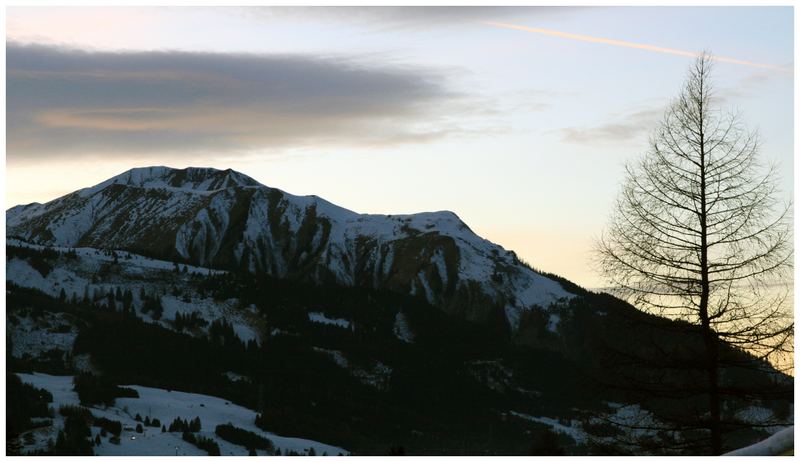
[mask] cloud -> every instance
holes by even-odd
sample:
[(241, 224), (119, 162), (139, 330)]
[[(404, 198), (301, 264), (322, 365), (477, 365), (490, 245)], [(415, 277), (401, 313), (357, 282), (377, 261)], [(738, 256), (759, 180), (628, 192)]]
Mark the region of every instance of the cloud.
[(297, 17), (303, 19), (316, 18), (376, 27), (380, 28), (417, 29), (432, 27), (466, 25), (473, 27), (475, 22), (490, 20), (519, 19), (532, 18), (537, 19), (550, 18), (587, 9), (587, 7), (528, 6), (346, 6), (274, 7), (242, 7), (238, 10), (248, 16), (259, 19), (276, 19)]
[(715, 99), (715, 102), (721, 105), (727, 105), (734, 104), (738, 100), (756, 95), (759, 90), (767, 86), (773, 80), (774, 75), (764, 71), (759, 71), (750, 74), (741, 79), (732, 86), (720, 87), (716, 91), (712, 90), (712, 94)]
[(459, 106), (461, 96), (446, 90), (447, 73), (425, 68), (403, 68), (386, 64), (366, 64), (354, 58), (325, 56), (198, 53), (172, 51), (152, 52), (94, 52), (38, 45), (24, 45), (7, 43), (7, 157), (10, 162), (73, 155), (80, 152), (129, 154), (160, 151), (189, 155), (202, 151), (229, 151), (309, 146), (317, 144), (356, 146), (428, 142), (448, 136), (448, 110)]
[[(634, 110), (625, 115), (613, 114), (609, 117), (616, 120), (590, 127), (570, 127), (559, 129), (553, 131), (561, 136), (561, 140), (569, 143), (591, 145), (601, 143), (617, 143), (637, 140), (642, 136), (651, 134), (662, 119), (668, 107), (668, 101), (664, 101), (663, 106)], [(753, 96), (757, 91), (770, 83), (775, 77), (774, 73), (767, 71), (756, 71), (737, 81), (735, 85), (720, 88), (712, 91), (715, 106), (722, 110), (731, 110), (730, 106), (740, 99)], [(650, 106), (653, 102), (641, 105)]]
[(571, 127), (555, 130), (562, 135), (562, 140), (569, 143), (593, 145), (598, 143), (619, 142), (631, 141), (642, 135), (649, 134), (663, 116), (664, 110), (660, 109), (646, 109), (633, 112), (617, 121), (603, 124), (592, 127)]

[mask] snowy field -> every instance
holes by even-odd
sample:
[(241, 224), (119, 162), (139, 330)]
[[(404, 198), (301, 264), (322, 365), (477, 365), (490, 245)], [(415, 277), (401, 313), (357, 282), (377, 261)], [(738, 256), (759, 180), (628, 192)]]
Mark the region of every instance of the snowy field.
[[(255, 412), (216, 397), (133, 385), (124, 385), (139, 392), (139, 398), (117, 398), (114, 406), (105, 408), (99, 407), (89, 407), (94, 416), (120, 421), (123, 427), (119, 445), (113, 444), (103, 437), (101, 445), (94, 448), (96, 456), (137, 456), (208, 455), (204, 451), (182, 440), (180, 433), (161, 432), (161, 428), (145, 427), (143, 433), (135, 432), (137, 413), (142, 417), (158, 418), (167, 427), (177, 416), (185, 420), (200, 417), (202, 428), (198, 434), (212, 439), (219, 444), (221, 455), (249, 455), (245, 447), (232, 444), (214, 435), (215, 426), (228, 423), (270, 439), (283, 454), (292, 451), (306, 455), (312, 447), (317, 455), (348, 455), (345, 449), (306, 439), (279, 436), (262, 430), (255, 426)], [(73, 391), (72, 376), (57, 376), (36, 373), (32, 374), (18, 374), (23, 381), (39, 388), (44, 388), (53, 394), (54, 426), (35, 430), (36, 444), (25, 449), (43, 448), (49, 439), (55, 440), (58, 430), (63, 427), (63, 417), (58, 414), (58, 407), (64, 405), (79, 405), (78, 394)], [(100, 428), (92, 427), (92, 438), (100, 433)], [(268, 455), (263, 451), (259, 450), (257, 455)]]

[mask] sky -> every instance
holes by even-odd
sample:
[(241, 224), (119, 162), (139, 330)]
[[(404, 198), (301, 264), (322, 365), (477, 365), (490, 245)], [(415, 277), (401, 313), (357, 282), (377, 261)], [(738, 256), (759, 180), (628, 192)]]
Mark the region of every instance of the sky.
[(6, 80), (6, 207), (33, 202), (44, 202), (142, 165), (231, 167), (269, 186), (300, 195), (315, 194), (356, 212), (394, 214), (451, 209), (478, 234), (513, 251), (536, 268), (561, 275), (590, 289), (604, 286), (592, 263), (592, 245), (605, 226), (624, 177), (624, 165), (646, 153), (648, 140), (670, 100), (678, 95), (695, 53), (705, 50), (718, 57), (713, 76), (717, 101), (721, 110), (740, 111), (747, 128), (760, 131), (763, 160), (779, 165), (783, 199), (793, 196), (793, 9), (788, 7), (12, 7), (7, 9)]

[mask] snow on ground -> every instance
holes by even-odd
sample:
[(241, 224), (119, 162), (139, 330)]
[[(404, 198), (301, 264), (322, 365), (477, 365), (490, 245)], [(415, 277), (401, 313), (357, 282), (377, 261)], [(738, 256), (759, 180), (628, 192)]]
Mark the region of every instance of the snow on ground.
[[(177, 312), (188, 314), (195, 310), (209, 322), (222, 318), (230, 322), (237, 336), (244, 342), (252, 340), (260, 342), (258, 313), (247, 309), (239, 309), (238, 301), (234, 299), (218, 302), (210, 298), (202, 298), (190, 288), (182, 297), (167, 294), (171, 287), (170, 282), (173, 278), (184, 279), (183, 267), (187, 272), (206, 275), (222, 273), (216, 270), (179, 264), (180, 274), (174, 274), (175, 263), (156, 260), (120, 251), (116, 251), (121, 279), (112, 279), (113, 282), (91, 282), (102, 266), (114, 260), (110, 253), (99, 249), (48, 247), (63, 252), (75, 250), (78, 255), (78, 259), (68, 259), (59, 266), (50, 270), (45, 277), (25, 260), (16, 258), (7, 261), (6, 274), (7, 281), (22, 287), (36, 289), (57, 298), (63, 288), (68, 299), (74, 296), (81, 300), (86, 295), (92, 298), (121, 289), (123, 291), (130, 290), (133, 296), (133, 305), (138, 311), (142, 306), (141, 293), (162, 294), (162, 305), (164, 309), (160, 320), (156, 321), (148, 314), (143, 315), (144, 319), (156, 322), (166, 328), (173, 328), (169, 321), (174, 319)], [(24, 243), (11, 239), (9, 245), (42, 249), (46, 247)], [(181, 300), (188, 295), (187, 301)]]
[(7, 319), (6, 328), (11, 341), (11, 353), (13, 357), (22, 358), (26, 356), (36, 358), (48, 351), (55, 349), (66, 352), (71, 352), (77, 335), (77, 329), (70, 320), (68, 316), (63, 313), (55, 313), (45, 312), (36, 318), (28, 316), (20, 316), (16, 313), (8, 315)]
[(722, 456), (768, 456), (787, 455), (791, 450), (792, 454), (794, 450), (794, 427), (792, 426), (779, 431), (768, 438), (755, 444), (724, 454)]
[(510, 414), (523, 419), (544, 424), (550, 426), (555, 432), (567, 435), (573, 439), (576, 443), (581, 444), (588, 442), (588, 437), (580, 422), (576, 420), (571, 420), (569, 425), (565, 425), (559, 422), (558, 420), (546, 417), (536, 417), (514, 411), (510, 411)]
[[(82, 189), (78, 191), (81, 197), (87, 197), (113, 184), (120, 184), (149, 189), (161, 189), (199, 194), (208, 194), (233, 185), (245, 187), (256, 186), (260, 184), (246, 175), (233, 171), (223, 171), (211, 168), (201, 168), (191, 167), (180, 170), (162, 166), (134, 168), (91, 187)], [(180, 181), (175, 181), (180, 177)]]
[(341, 351), (335, 350), (326, 349), (317, 347), (312, 347), (316, 351), (325, 354), (331, 358), (337, 365), (345, 369), (350, 369), (350, 365), (348, 361)]
[[(649, 437), (657, 438), (662, 431), (670, 431), (670, 427), (660, 421), (650, 412), (637, 405), (626, 405), (610, 402), (606, 405), (614, 411), (601, 417), (589, 417), (588, 424), (601, 424), (612, 423), (622, 433), (619, 437), (608, 436), (600, 437), (590, 434), (585, 430), (581, 421), (572, 418), (565, 424), (563, 420), (540, 416), (534, 416), (510, 410), (510, 414), (523, 419), (548, 425), (556, 432), (570, 436), (576, 443), (583, 444), (593, 441), (604, 443), (616, 444), (626, 440), (633, 442)], [(674, 437), (679, 438), (678, 433), (672, 432)]]
[(213, 196), (205, 207), (198, 212), (194, 217), (186, 222), (178, 229), (175, 239), (175, 248), (184, 259), (188, 259), (193, 255), (198, 258), (200, 264), (205, 264), (217, 253), (222, 242), (221, 234), (228, 228), (230, 216), (227, 211), (233, 204), (235, 200), (235, 194), (231, 191), (225, 191)]
[(233, 382), (242, 381), (250, 381), (249, 377), (237, 373), (232, 371), (226, 371), (225, 374), (227, 378)]
[(417, 276), (417, 279), (420, 283), (423, 289), (426, 300), (433, 305), (435, 302), (435, 296), (427, 281), (424, 271), (420, 271)]
[(642, 408), (638, 404), (624, 405), (617, 403), (609, 403), (609, 407), (613, 408), (615, 413), (606, 415), (605, 419), (597, 418), (590, 419), (590, 422), (599, 424), (608, 422), (614, 424), (625, 431), (628, 437), (634, 439), (639, 439), (647, 437), (657, 437), (660, 431), (670, 431), (671, 427), (658, 420), (650, 411)]
[(245, 343), (253, 339), (255, 342), (260, 344), (260, 336), (256, 329), (252, 326), (246, 323), (246, 322), (241, 316), (237, 322), (236, 317), (232, 319), (229, 314), (227, 317), (229, 322), (232, 322), (232, 327), (236, 335)]
[[(363, 237), (374, 239), (379, 250), (388, 244), (390, 250), (382, 264), (375, 267), (385, 275), (389, 273), (394, 258), (392, 242), (420, 233), (432, 233), (452, 237), (458, 248), (457, 284), (461, 286), (476, 281), (488, 295), (499, 297), (513, 293), (516, 303), (507, 307), (506, 311), (513, 328), (517, 328), (520, 313), (535, 306), (546, 307), (559, 300), (574, 296), (563, 289), (559, 283), (537, 273), (521, 264), (513, 254), (472, 232), (454, 213), (449, 211), (429, 212), (405, 215), (358, 214), (334, 205), (314, 196), (294, 196), (284, 192), (284, 200), (287, 206), (286, 219), (296, 220), (297, 213), (315, 205), (318, 216), (329, 218), (331, 225), (328, 247), (324, 249), (323, 255), (329, 270), (343, 283), (352, 285), (354, 281), (352, 271), (341, 267), (341, 260), (350, 254), (352, 243)], [(418, 273), (409, 283), (413, 294), (421, 290), (429, 302), (435, 302), (439, 295), (432, 290), (424, 273)], [(443, 250), (436, 248), (429, 259), (445, 286), (450, 282)], [(501, 285), (493, 281), (495, 270), (500, 263), (509, 273)], [(297, 225), (292, 221), (289, 228)]]
[(545, 277), (525, 268), (526, 271), (512, 281), (520, 303), (524, 306), (529, 308), (535, 305), (545, 307), (558, 300), (571, 298), (575, 296), (564, 290), (558, 282)]
[(350, 323), (348, 320), (339, 318), (333, 318), (327, 317), (324, 313), (318, 312), (309, 312), (308, 315), (310, 321), (312, 322), (325, 324), (338, 326), (344, 328), (350, 328)]
[(377, 360), (369, 369), (357, 368), (350, 372), (363, 383), (379, 389), (385, 389), (389, 383), (393, 369), (389, 366)]
[(735, 416), (743, 421), (753, 423), (767, 423), (776, 421), (773, 411), (771, 409), (761, 406), (751, 405), (736, 412)]
[(550, 332), (556, 333), (561, 319), (559, 314), (551, 313), (549, 316), (547, 328)]
[(442, 282), (442, 286), (446, 287), (448, 282), (448, 276), (445, 259), (445, 255), (441, 249), (437, 249), (431, 257), (431, 263), (435, 266), (440, 277)]
[(511, 327), (515, 330), (519, 328), (521, 314), (525, 309), (518, 306), (510, 303), (505, 303), (504, 310), (507, 318)]
[(56, 376), (38, 373), (29, 374), (25, 373), (17, 373), (23, 382), (28, 383), (38, 388), (43, 388), (50, 392), (53, 396), (53, 401), (52, 405), (56, 406), (56, 410), (63, 405), (79, 405), (80, 403), (77, 393), (73, 389), (73, 376)]
[(78, 371), (91, 373), (95, 375), (101, 375), (102, 372), (93, 365), (91, 359), (91, 355), (87, 353), (83, 353), (85, 354), (74, 355), (72, 359), (72, 363), (76, 370)]
[(503, 365), (501, 361), (497, 360), (474, 360), (466, 363), (468, 373), (481, 383), (490, 389), (500, 392), (504, 392), (513, 384), (513, 371)]
[[(7, 246), (16, 247), (23, 247), (38, 250), (50, 249), (64, 253), (70, 251), (74, 251), (82, 259), (92, 260), (96, 262), (113, 262), (115, 253), (117, 256), (117, 260), (122, 266), (132, 267), (130, 271), (137, 271), (143, 269), (149, 269), (173, 271), (175, 267), (175, 262), (154, 259), (126, 251), (118, 250), (108, 251), (99, 249), (84, 247), (74, 247), (44, 246), (25, 242), (15, 239), (6, 239)], [(184, 264), (178, 264), (181, 270), (185, 268), (188, 273), (207, 275), (225, 274), (225, 271)]]
[(77, 296), (82, 297), (84, 290), (88, 285), (89, 281), (68, 270), (61, 268), (54, 268), (44, 277), (26, 261), (17, 258), (13, 258), (7, 262), (6, 269), (6, 280), (22, 287), (30, 288), (39, 290), (53, 297), (58, 297), (63, 288), (67, 297)]
[(269, 335), (272, 337), (280, 335), (287, 336), (295, 336), (299, 335), (299, 334), (277, 328), (273, 328), (269, 331)]
[(492, 390), (502, 393), (509, 391), (513, 391), (532, 398), (540, 398), (543, 394), (539, 391), (523, 387), (514, 379), (514, 374), (513, 370), (507, 367), (499, 360), (475, 360), (464, 363), (467, 367), (467, 372), (480, 383)]
[(332, 359), (338, 366), (348, 371), (352, 376), (356, 378), (362, 383), (379, 389), (383, 389), (387, 387), (393, 371), (391, 367), (379, 361), (376, 361), (367, 367), (360, 367), (351, 362), (340, 350), (333, 350), (316, 347), (312, 347), (316, 351), (326, 355)]
[(185, 301), (178, 297), (171, 295), (164, 295), (161, 299), (163, 310), (161, 318), (158, 322), (166, 328), (171, 328), (169, 321), (174, 320), (177, 313), (187, 315), (193, 312), (198, 312), (201, 317), (210, 323), (218, 319), (222, 318), (231, 323), (235, 333), (244, 343), (253, 340), (260, 343), (260, 336), (256, 328), (252, 326), (252, 321), (255, 316), (248, 310), (237, 309), (238, 300), (234, 299), (218, 302), (210, 298), (191, 298)]
[(414, 335), (409, 326), (406, 318), (404, 313), (398, 312), (395, 317), (393, 328), (393, 332), (396, 337), (400, 340), (406, 343), (413, 343), (414, 339)]
[(394, 262), (395, 252), (395, 247), (390, 245), (383, 261), (381, 267), (381, 271), (383, 275), (389, 274), (390, 271)]
[[(329, 455), (348, 454), (344, 449), (311, 440), (279, 436), (262, 430), (255, 426), (255, 412), (217, 397), (131, 385), (124, 385), (139, 392), (139, 398), (117, 398), (115, 405), (107, 408), (90, 407), (93, 415), (120, 421), (124, 425), (118, 446), (104, 439), (101, 445), (95, 448), (95, 454), (104, 456), (121, 455), (135, 456), (156, 455), (176, 455), (176, 447), (178, 455), (205, 455), (205, 452), (182, 440), (180, 433), (162, 433), (160, 428), (144, 427), (144, 432), (140, 434), (132, 430), (139, 423), (133, 418), (138, 414), (144, 417), (158, 418), (162, 424), (168, 426), (177, 417), (188, 419), (200, 418), (202, 426), (199, 434), (213, 439), (219, 444), (222, 455), (248, 455), (247, 449), (227, 442), (213, 434), (217, 425), (229, 423), (270, 439), (284, 454), (289, 451), (305, 453), (312, 447), (319, 456), (325, 453)], [(58, 413), (58, 407), (66, 404), (79, 405), (77, 393), (72, 390), (72, 376), (57, 376), (35, 373), (31, 374), (18, 374), (22, 381), (47, 390), (53, 393), (55, 413), (55, 426), (63, 427), (63, 418)], [(92, 427), (93, 437), (99, 433), (99, 429)], [(50, 432), (55, 436), (57, 430), (53, 428)], [(258, 455), (266, 455), (262, 450)]]

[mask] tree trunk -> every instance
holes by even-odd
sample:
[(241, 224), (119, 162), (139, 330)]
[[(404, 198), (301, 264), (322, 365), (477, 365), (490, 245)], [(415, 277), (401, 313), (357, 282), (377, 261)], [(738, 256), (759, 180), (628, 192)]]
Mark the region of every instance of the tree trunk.
[(709, 408), (710, 412), (709, 429), (711, 433), (711, 449), (713, 455), (722, 455), (722, 428), (721, 423), (720, 400), (718, 381), (717, 352), (717, 340), (713, 332), (709, 329), (705, 333), (706, 338), (705, 341), (707, 353), (709, 358), (707, 371), (709, 386)]
[(700, 223), (700, 251), (701, 293), (699, 311), (701, 323), (701, 330), (706, 351), (709, 406), (710, 415), (708, 425), (711, 435), (711, 450), (713, 455), (722, 455), (722, 435), (718, 378), (718, 355), (716, 335), (710, 324), (710, 317), (708, 308), (710, 291), (708, 254), (708, 214), (706, 196), (706, 160), (704, 127), (705, 117), (704, 111), (705, 85), (705, 80), (702, 75), (702, 68), (699, 84), (698, 105), (699, 115), (698, 120), (700, 163), (700, 209), (699, 213)]

